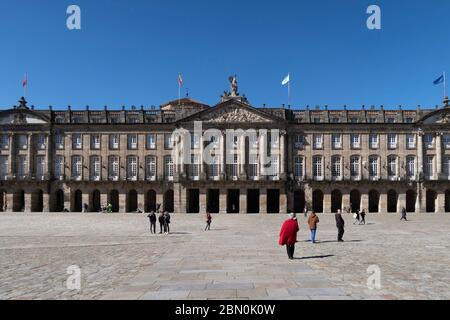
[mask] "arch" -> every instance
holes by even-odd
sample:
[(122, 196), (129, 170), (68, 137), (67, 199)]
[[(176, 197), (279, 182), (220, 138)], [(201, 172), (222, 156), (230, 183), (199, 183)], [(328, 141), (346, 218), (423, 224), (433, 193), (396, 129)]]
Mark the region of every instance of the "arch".
[(13, 194), (13, 211), (16, 212), (23, 212), (25, 208), (25, 193), (23, 190), (19, 190)]
[(378, 213), (379, 211), (379, 203), (380, 195), (378, 191), (376, 190), (371, 190), (369, 193), (369, 207), (368, 209), (370, 213)]
[(313, 193), (313, 206), (312, 210), (313, 210), (318, 213), (322, 213), (323, 211), (323, 203), (324, 195), (322, 191), (320, 190), (315, 190)]
[(56, 191), (54, 195), (54, 206), (53, 210), (56, 212), (60, 212), (64, 211), (65, 202), (64, 201), (64, 191), (60, 189)]
[(116, 190), (111, 190), (108, 196), (108, 203), (111, 204), (112, 208), (112, 212), (119, 212), (119, 192)]
[(31, 211), (34, 212), (42, 212), (43, 210), (43, 191), (41, 190), (37, 190), (31, 194)]
[(0, 190), (0, 212), (2, 212), (6, 211), (7, 207), (6, 206), (7, 201), (6, 200), (6, 196), (7, 194), (5, 190)]
[(101, 195), (99, 190), (94, 190), (91, 195), (91, 200), (90, 207), (93, 212), (100, 212), (102, 204), (101, 203)]
[(136, 190), (132, 189), (134, 190), (130, 190), (127, 195), (127, 212), (136, 212), (138, 208), (137, 194)]
[(167, 190), (164, 194), (164, 200), (163, 198), (164, 204), (164, 211), (166, 211), (170, 213), (173, 213), (174, 211), (174, 191), (170, 189), (171, 190)]
[(145, 208), (146, 212), (156, 211), (157, 206), (156, 201), (156, 191), (154, 190), (148, 190), (145, 196)]
[(406, 193), (406, 211), (409, 212), (415, 212), (415, 208), (416, 204), (417, 195), (416, 191), (412, 190), (407, 190)]
[(352, 212), (357, 212), (355, 211), (360, 210), (361, 198), (361, 193), (356, 189), (355, 189), (350, 192), (350, 202), (352, 210)]
[(392, 189), (388, 191), (387, 196), (387, 209), (388, 213), (395, 213), (399, 210), (397, 210), (398, 200), (398, 194), (394, 189), (393, 191)]
[(436, 204), (437, 194), (434, 190), (430, 189), (429, 188), (426, 192), (426, 212), (432, 213), (436, 212)]
[(339, 209), (342, 209), (342, 192), (339, 190), (333, 190), (331, 193), (331, 212), (333, 213), (337, 213)]
[(296, 190), (294, 193), (294, 212), (298, 213), (304, 211), (306, 205), (305, 198), (305, 192), (302, 190)]
[(74, 212), (82, 212), (82, 208), (83, 204), (82, 203), (82, 192), (79, 190), (77, 190), (73, 192), (71, 202), (71, 211)]

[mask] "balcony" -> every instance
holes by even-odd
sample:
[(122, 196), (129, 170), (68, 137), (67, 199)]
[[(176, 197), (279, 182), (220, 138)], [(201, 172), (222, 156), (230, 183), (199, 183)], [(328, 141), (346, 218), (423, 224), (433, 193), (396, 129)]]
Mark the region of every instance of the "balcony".
[(313, 179), (315, 181), (324, 181), (324, 176), (314, 176)]

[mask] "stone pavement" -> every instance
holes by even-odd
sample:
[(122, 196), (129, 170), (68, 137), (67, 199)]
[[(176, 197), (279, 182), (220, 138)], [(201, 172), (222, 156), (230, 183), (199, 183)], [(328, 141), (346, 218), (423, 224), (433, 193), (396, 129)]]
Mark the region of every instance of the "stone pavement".
[[(318, 243), (314, 245), (307, 241), (309, 236), (303, 216), (299, 216), (300, 229), (295, 261), (288, 260), (284, 249), (277, 246), (278, 234), (285, 215), (213, 215), (212, 231), (204, 232), (204, 217), (197, 215), (172, 215), (172, 235), (151, 235), (148, 230), (148, 220), (144, 215), (136, 214), (0, 214), (0, 299), (283, 299), (450, 299), (450, 214), (410, 215), (410, 222), (400, 222), (398, 215), (368, 215), (366, 226), (353, 225), (351, 215), (344, 215), (347, 225), (344, 243), (337, 243), (333, 215), (320, 215)], [(81, 290), (67, 290), (67, 266), (76, 265), (81, 268)], [(367, 267), (377, 265), (381, 273), (381, 289), (369, 290), (367, 286)]]

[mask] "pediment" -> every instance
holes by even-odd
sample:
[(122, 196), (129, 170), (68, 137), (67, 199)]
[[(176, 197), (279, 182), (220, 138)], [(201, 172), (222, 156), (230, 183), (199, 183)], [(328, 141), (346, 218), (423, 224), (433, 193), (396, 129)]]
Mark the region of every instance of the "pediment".
[(430, 113), (424, 116), (420, 121), (421, 123), (426, 125), (437, 124), (450, 124), (450, 108), (443, 108), (445, 109), (440, 109)]
[(44, 124), (48, 123), (44, 116), (39, 115), (33, 112), (26, 110), (11, 110), (1, 113), (0, 114), (0, 124), (5, 125), (9, 124), (12, 125), (35, 124)]
[(216, 106), (205, 110), (190, 117), (180, 120), (184, 122), (189, 121), (201, 121), (207, 123), (212, 123), (216, 124), (223, 123), (244, 123), (242, 124), (261, 123), (265, 124), (283, 121), (285, 119), (278, 118), (243, 103), (232, 101), (227, 101)]

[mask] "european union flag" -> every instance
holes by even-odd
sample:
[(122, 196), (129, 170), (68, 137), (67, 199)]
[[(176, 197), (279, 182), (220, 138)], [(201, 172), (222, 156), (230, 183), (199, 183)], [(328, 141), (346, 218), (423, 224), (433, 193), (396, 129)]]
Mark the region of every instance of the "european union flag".
[(441, 75), (438, 79), (433, 82), (435, 86), (436, 85), (443, 83), (445, 79), (444, 75)]

